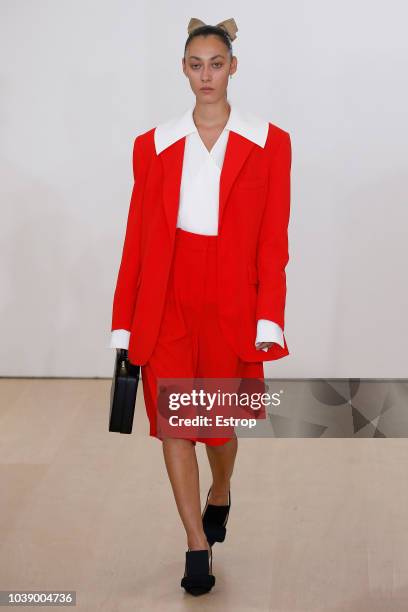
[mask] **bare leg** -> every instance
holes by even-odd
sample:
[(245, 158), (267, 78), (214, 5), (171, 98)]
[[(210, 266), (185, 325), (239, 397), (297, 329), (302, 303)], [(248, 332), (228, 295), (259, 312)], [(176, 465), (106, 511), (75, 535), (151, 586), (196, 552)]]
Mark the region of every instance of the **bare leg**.
[(218, 446), (211, 446), (206, 443), (206, 450), (212, 473), (213, 482), (208, 502), (214, 505), (228, 505), (228, 494), (230, 486), (230, 481), (233, 471), (236, 456), (238, 448), (238, 439), (235, 437), (225, 444)]
[(178, 438), (164, 438), (162, 445), (165, 462), (179, 514), (185, 528), (187, 536), (187, 545), (190, 550), (197, 550), (210, 549), (202, 524), (199, 482), (199, 469), (194, 444), (189, 440)]

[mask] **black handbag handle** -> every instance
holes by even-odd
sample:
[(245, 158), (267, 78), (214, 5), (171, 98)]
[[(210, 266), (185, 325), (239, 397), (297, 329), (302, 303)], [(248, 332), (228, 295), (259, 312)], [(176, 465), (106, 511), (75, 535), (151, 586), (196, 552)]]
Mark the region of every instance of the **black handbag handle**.
[(128, 357), (128, 350), (123, 348), (117, 348), (116, 351), (120, 358), (125, 359), (129, 358)]

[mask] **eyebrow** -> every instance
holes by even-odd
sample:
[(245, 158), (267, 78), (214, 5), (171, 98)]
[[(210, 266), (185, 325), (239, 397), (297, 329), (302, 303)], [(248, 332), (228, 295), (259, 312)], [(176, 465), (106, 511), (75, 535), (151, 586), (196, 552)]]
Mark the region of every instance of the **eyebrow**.
[[(224, 56), (220, 54), (218, 54), (210, 58), (210, 60), (216, 59), (218, 57), (224, 58)], [(190, 56), (189, 59), (196, 59), (200, 60), (203, 59), (197, 56)]]

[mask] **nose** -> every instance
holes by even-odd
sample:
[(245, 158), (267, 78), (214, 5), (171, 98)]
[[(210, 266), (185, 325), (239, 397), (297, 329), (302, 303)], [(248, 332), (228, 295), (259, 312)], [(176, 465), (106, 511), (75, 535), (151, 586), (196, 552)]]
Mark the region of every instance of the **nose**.
[(209, 67), (203, 67), (202, 73), (201, 76), (201, 80), (205, 82), (207, 82), (209, 79), (209, 71), (210, 73)]

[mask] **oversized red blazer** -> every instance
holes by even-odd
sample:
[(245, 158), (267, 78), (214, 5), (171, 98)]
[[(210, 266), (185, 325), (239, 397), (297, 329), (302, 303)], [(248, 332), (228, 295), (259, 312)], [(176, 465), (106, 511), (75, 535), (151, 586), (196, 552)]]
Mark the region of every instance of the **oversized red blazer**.
[[(245, 361), (268, 361), (282, 358), (290, 354), (284, 337), (284, 348), (275, 342), (266, 352), (255, 347), (257, 320), (261, 318), (276, 321), (284, 331), (284, 321), (286, 294), (286, 277), (285, 268), (289, 259), (288, 246), (288, 226), (290, 211), (291, 142), (289, 133), (269, 122), (267, 140), (263, 148), (234, 131), (230, 131), (220, 178), (218, 242), (218, 304), (221, 329), (234, 351)], [(157, 154), (154, 141), (154, 128), (136, 137), (133, 149), (133, 165), (134, 181), (128, 214), (125, 237), (114, 297), (111, 330), (120, 329), (130, 330), (128, 357), (132, 363), (143, 365), (148, 361), (157, 340), (162, 316), (175, 237), (185, 141), (185, 136)]]

